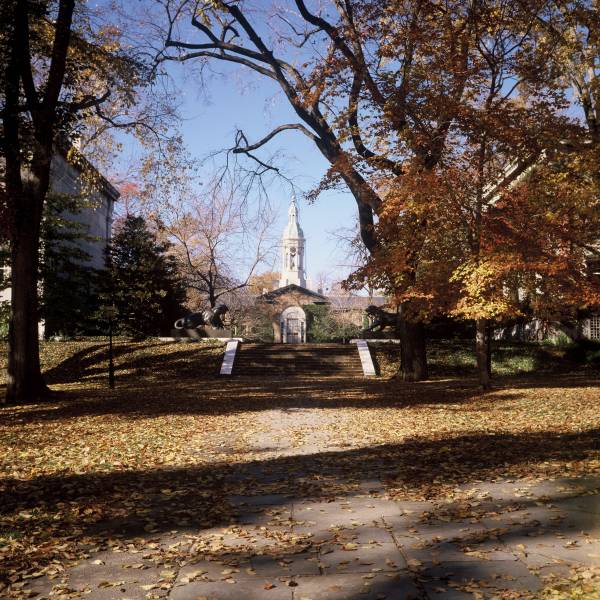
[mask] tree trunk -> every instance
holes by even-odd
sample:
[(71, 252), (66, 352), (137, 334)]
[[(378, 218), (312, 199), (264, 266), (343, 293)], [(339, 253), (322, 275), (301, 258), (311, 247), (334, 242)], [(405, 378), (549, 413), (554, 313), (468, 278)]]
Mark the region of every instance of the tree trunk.
[[(62, 124), (70, 123), (76, 111), (65, 117), (61, 110), (57, 111), (59, 99), (64, 82), (75, 0), (60, 0), (53, 25), (54, 36), (47, 78), (41, 74), (42, 80), (34, 81), (31, 77), (32, 68), (29, 47), (32, 2), (13, 1), (7, 13), (8, 23), (5, 33), (8, 52), (4, 65), (4, 109), (2, 117), (3, 134), (1, 147), (4, 175), (4, 188), (10, 225), (11, 267), (11, 314), (9, 326), (9, 350), (6, 400), (13, 402), (37, 400), (48, 393), (40, 369), (38, 330), (38, 267), (40, 244), (40, 228), (44, 204), (49, 186), (50, 168), (53, 144), (57, 130), (57, 118)], [(21, 83), (25, 96), (27, 111), (31, 119), (31, 132), (21, 136)], [(33, 145), (29, 134), (33, 133)]]
[(44, 382), (40, 367), (38, 329), (39, 314), (38, 309), (38, 262), (39, 230), (33, 223), (20, 228), (13, 237), (11, 252), (11, 315), (9, 333), (8, 379), (5, 399), (9, 402), (22, 402), (39, 400), (49, 392)]
[(493, 330), (492, 323), (488, 320), (487, 327), (487, 369), (491, 379), (492, 373), (492, 336)]
[(428, 372), (426, 352), (425, 329), (423, 323), (419, 322), (412, 322), (403, 317), (401, 306), (398, 316), (398, 329), (401, 345), (401, 371), (403, 380), (408, 381), (421, 381), (428, 379)]
[(425, 336), (423, 323), (413, 323), (403, 319), (401, 322), (400, 334), (401, 344), (401, 369), (403, 381), (420, 381), (428, 379)]
[(209, 290), (209, 294), (208, 298), (210, 306), (211, 310), (212, 309), (216, 308), (217, 300), (215, 296), (215, 292), (212, 288), (210, 289)]
[(483, 389), (489, 389), (491, 385), (491, 342), (489, 332), (489, 325), (487, 319), (476, 319), (476, 352), (477, 370), (480, 384)]

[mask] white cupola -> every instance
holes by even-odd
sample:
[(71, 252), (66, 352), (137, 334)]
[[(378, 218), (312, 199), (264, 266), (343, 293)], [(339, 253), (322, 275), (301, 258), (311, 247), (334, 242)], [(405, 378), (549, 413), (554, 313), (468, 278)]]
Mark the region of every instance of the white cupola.
[(298, 207), (295, 199), (293, 199), (288, 210), (288, 222), (284, 230), (282, 238), (282, 260), (280, 288), (292, 284), (306, 288), (305, 261), (305, 240), (304, 235), (299, 223), (298, 214)]

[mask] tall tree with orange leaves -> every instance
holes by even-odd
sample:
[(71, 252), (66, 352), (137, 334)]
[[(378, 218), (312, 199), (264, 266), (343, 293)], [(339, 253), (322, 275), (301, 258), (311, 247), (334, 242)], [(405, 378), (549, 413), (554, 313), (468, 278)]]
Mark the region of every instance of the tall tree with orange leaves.
[[(598, 238), (598, 187), (594, 182), (594, 162), (597, 157), (585, 102), (581, 102), (585, 119), (576, 117), (563, 62), (554, 60), (554, 55), (571, 57), (559, 35), (547, 36), (548, 22), (556, 17), (556, 7), (541, 3), (539, 12), (526, 12), (517, 4), (490, 3), (471, 30), (471, 46), (477, 50), (470, 55), (469, 74), (446, 139), (445, 151), (438, 162), (427, 170), (414, 161), (402, 178), (382, 179), (381, 186), (386, 192), (377, 230), (381, 246), (370, 262), (350, 279), (359, 284), (366, 278), (387, 288), (400, 306), (408, 301), (421, 320), (441, 313), (474, 320), (476, 327), (476, 349), (479, 378), (484, 389), (490, 386), (490, 324), (500, 319), (524, 314), (527, 305), (531, 314), (560, 313), (597, 302), (596, 281), (588, 276), (585, 263)], [(525, 235), (530, 226), (536, 230)]]
[[(385, 243), (376, 233), (375, 222), (389, 212), (385, 206), (389, 198), (406, 198), (406, 192), (426, 183), (445, 167), (452, 150), (477, 128), (493, 132), (485, 152), (498, 153), (494, 140), (509, 148), (496, 171), (500, 174), (509, 161), (516, 163), (509, 177), (517, 178), (538, 158), (545, 145), (544, 136), (555, 124), (556, 109), (564, 98), (564, 87), (551, 57), (562, 42), (541, 29), (548, 24), (549, 1), (529, 3), (506, 0), (485, 0), (481, 2), (420, 0), (353, 0), (313, 3), (302, 0), (288, 0), (271, 12), (268, 5), (257, 0), (215, 1), (168, 0), (157, 4), (163, 12), (166, 5), (165, 46), (158, 55), (162, 61), (232, 64), (276, 84), (299, 119), (280, 125), (255, 142), (239, 131), (232, 152), (245, 154), (265, 166), (259, 150), (284, 132), (295, 131), (309, 138), (331, 166), (315, 192), (341, 184), (348, 188), (356, 200), (361, 237), (374, 261)], [(411, 214), (406, 205), (398, 206), (406, 248), (400, 287), (396, 290), (397, 268), (379, 273), (398, 300), (403, 353), (402, 370), (405, 379), (421, 379), (427, 376), (425, 347), (420, 304), (402, 291), (405, 281), (415, 288), (429, 228), (428, 212), (420, 209)], [(515, 127), (504, 126), (501, 132), (494, 132), (494, 112), (499, 105), (507, 114), (522, 101), (532, 119), (524, 145)], [(493, 94), (481, 111), (489, 86)], [(474, 121), (485, 117), (489, 122), (479, 124)]]

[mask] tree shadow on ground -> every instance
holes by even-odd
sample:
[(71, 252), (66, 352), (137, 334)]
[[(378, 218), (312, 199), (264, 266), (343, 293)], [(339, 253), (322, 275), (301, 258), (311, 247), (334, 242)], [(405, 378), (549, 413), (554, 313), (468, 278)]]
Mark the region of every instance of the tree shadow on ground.
[[(144, 544), (151, 540), (160, 545), (161, 536), (178, 532), (193, 536), (214, 528), (227, 527), (240, 522), (240, 508), (231, 504), (229, 498), (235, 495), (274, 495), (283, 506), (288, 501), (346, 499), (366, 492), (364, 485), (377, 480), (385, 481), (398, 498), (426, 500), (443, 496), (444, 490), (467, 484), (513, 477), (525, 466), (529, 476), (545, 476), (548, 463), (579, 461), (598, 455), (600, 448), (600, 429), (560, 435), (550, 431), (516, 434), (474, 434), (431, 440), (412, 438), (400, 443), (340, 451), (254, 460), (233, 464), (219, 463), (170, 469), (129, 470), (34, 477), (28, 480), (9, 478), (2, 480), (2, 497), (0, 504), (4, 535), (10, 530), (18, 537), (38, 539), (35, 550), (25, 555), (6, 556), (5, 573), (24, 559), (40, 568), (66, 553), (72, 557), (86, 554), (91, 546), (104, 549), (123, 543), (124, 548), (133, 538)], [(524, 498), (510, 498), (495, 503), (494, 513), (526, 507), (535, 501)], [(223, 542), (215, 551), (216, 556), (235, 556), (236, 549)], [(182, 547), (179, 551), (181, 559), (190, 560), (199, 555)], [(272, 529), (284, 534), (293, 525), (278, 521)], [(256, 525), (265, 524), (258, 510)], [(510, 534), (515, 539), (520, 535), (518, 526)], [(434, 510), (428, 517), (435, 522), (437, 516)], [(253, 527), (251, 518), (244, 527)]]
[[(91, 372), (102, 372), (107, 373), (108, 367), (108, 343), (104, 344), (98, 344), (81, 349), (56, 365), (48, 369), (44, 372), (44, 376), (47, 383), (51, 385), (53, 384), (68, 383), (80, 381)], [(113, 353), (115, 360), (123, 357), (130, 353), (131, 349), (122, 344), (115, 344), (113, 348)], [(140, 348), (150, 347), (146, 345)], [(136, 348), (140, 349), (139, 344)]]
[[(48, 405), (34, 405), (25, 410), (5, 411), (2, 419), (8, 424), (21, 425), (28, 422), (50, 421), (87, 416), (113, 414), (132, 419), (173, 414), (210, 415), (260, 412), (268, 410), (356, 408), (365, 409), (390, 408), (406, 408), (418, 406), (444, 406), (451, 410), (470, 411), (485, 411), (486, 407), (480, 400), (490, 398), (489, 411), (502, 402), (518, 401), (526, 390), (550, 388), (598, 388), (600, 394), (600, 383), (592, 381), (583, 374), (575, 374), (556, 376), (530, 376), (497, 378), (494, 390), (482, 393), (476, 381), (461, 379), (439, 379), (416, 383), (403, 382), (394, 380), (336, 377), (308, 379), (304, 377), (238, 378), (225, 379), (214, 376), (201, 369), (198, 376), (183, 375), (184, 366), (195, 373), (197, 368), (192, 359), (197, 355), (193, 351), (171, 353), (167, 363), (173, 369), (161, 371), (160, 365), (150, 374), (139, 370), (145, 359), (139, 362), (133, 360), (128, 365), (129, 375), (118, 377), (116, 389), (112, 390), (96, 381), (83, 382), (74, 389), (66, 389), (60, 401)], [(213, 356), (213, 371), (218, 368), (218, 357)]]
[[(172, 346), (176, 351), (164, 352), (163, 345), (152, 342), (145, 343), (134, 342), (130, 343), (120, 342), (113, 346), (113, 355), (115, 363), (115, 375), (122, 380), (162, 378), (160, 379), (196, 377), (201, 374), (205, 376), (216, 377), (222, 357), (220, 346), (202, 346), (191, 344)], [(108, 344), (98, 344), (91, 347), (83, 349), (43, 373), (49, 385), (80, 382), (84, 379), (90, 382), (108, 378), (108, 369), (109, 353)]]
[[(161, 513), (160, 528), (166, 530), (176, 527), (183, 515), (195, 514), (203, 523), (214, 511), (203, 512), (210, 506), (219, 504), (219, 498), (227, 494), (246, 493), (251, 488), (257, 493), (292, 495), (305, 498), (335, 496), (338, 488), (347, 490), (365, 481), (381, 479), (398, 489), (406, 488), (410, 496), (426, 500), (449, 485), (453, 486), (511, 475), (516, 467), (524, 466), (543, 475), (548, 463), (584, 460), (600, 452), (600, 428), (587, 431), (564, 434), (548, 431), (514, 434), (474, 434), (435, 439), (409, 438), (402, 443), (301, 455), (297, 455), (231, 464), (220, 463), (182, 468), (141, 471), (128, 470), (61, 475), (41, 476), (28, 480), (6, 478), (2, 481), (3, 495), (0, 514), (8, 515), (17, 510), (31, 509), (41, 503), (47, 506), (81, 500), (86, 497), (96, 503), (106, 503), (126, 520)], [(83, 515), (69, 515), (69, 524), (79, 527), (85, 526)]]

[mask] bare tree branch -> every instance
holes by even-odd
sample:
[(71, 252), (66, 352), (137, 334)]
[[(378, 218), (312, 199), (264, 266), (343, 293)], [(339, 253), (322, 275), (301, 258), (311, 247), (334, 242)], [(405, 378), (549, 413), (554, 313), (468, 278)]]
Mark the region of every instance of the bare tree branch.
[[(242, 131), (238, 131), (236, 135), (236, 146), (232, 151), (235, 153), (246, 153), (262, 146), (268, 142), (278, 134), (287, 130), (298, 130), (302, 132), (313, 141), (317, 141), (317, 137), (304, 126), (301, 124), (286, 124), (277, 127), (267, 135), (257, 142), (253, 144), (249, 145), (245, 136)], [(245, 146), (239, 146), (239, 142), (244, 142)]]
[(75, 102), (63, 103), (58, 103), (65, 106), (69, 110), (74, 112), (79, 111), (98, 106), (105, 102), (111, 95), (111, 91), (107, 90), (103, 95), (99, 97), (87, 96), (79, 101)]
[(174, 56), (164, 56), (157, 60), (160, 62), (170, 61), (175, 62), (184, 62), (191, 59), (204, 57), (209, 58), (215, 58), (224, 61), (231, 62), (243, 65), (268, 77), (277, 81), (277, 77), (275, 73), (270, 70), (260, 66), (253, 62), (239, 57), (226, 54), (204, 51), (200, 51)]

